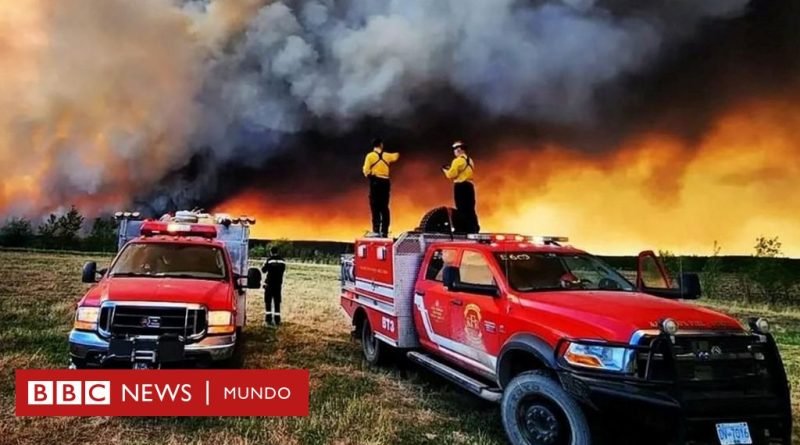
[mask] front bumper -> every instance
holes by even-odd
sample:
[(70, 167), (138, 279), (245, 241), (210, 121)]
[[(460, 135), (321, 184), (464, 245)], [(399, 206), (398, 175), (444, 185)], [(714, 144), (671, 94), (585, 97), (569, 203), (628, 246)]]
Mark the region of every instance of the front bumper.
[(716, 424), (747, 422), (755, 445), (791, 445), (791, 414), (783, 400), (772, 393), (755, 391), (724, 391), (682, 390), (679, 394), (674, 387), (653, 384), (612, 381), (561, 371), (559, 377), (564, 388), (574, 397), (588, 407), (593, 417), (599, 419), (613, 443), (718, 444)]
[[(610, 431), (610, 443), (687, 444), (720, 444), (717, 435), (717, 424), (746, 422), (755, 445), (791, 445), (792, 421), (789, 387), (780, 355), (773, 338), (767, 334), (757, 349), (764, 357), (759, 363), (759, 373), (745, 377), (726, 377), (714, 374), (695, 374), (689, 379), (679, 372), (680, 365), (672, 341), (665, 337), (653, 339), (648, 346), (618, 345), (647, 356), (642, 374), (624, 375), (577, 369), (559, 360), (558, 376), (564, 389), (585, 406), (590, 417), (600, 419), (599, 430)], [(669, 373), (657, 375), (648, 371), (653, 359), (658, 359)], [(699, 358), (698, 367), (711, 363), (710, 358)]]
[[(221, 361), (233, 357), (237, 338), (236, 333), (227, 335), (209, 335), (197, 342), (184, 345), (184, 358), (188, 360), (200, 360)], [(109, 354), (110, 342), (99, 335), (95, 332), (72, 329), (69, 336), (69, 351), (71, 358), (81, 360), (91, 364), (101, 364)]]

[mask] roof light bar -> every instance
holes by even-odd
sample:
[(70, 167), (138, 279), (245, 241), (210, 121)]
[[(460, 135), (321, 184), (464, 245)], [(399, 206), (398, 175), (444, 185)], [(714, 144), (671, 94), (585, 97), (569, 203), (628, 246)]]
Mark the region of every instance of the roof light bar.
[(172, 222), (168, 223), (159, 221), (147, 221), (142, 225), (140, 234), (143, 236), (165, 235), (186, 236), (197, 236), (211, 239), (217, 237), (217, 230), (213, 225), (203, 224), (196, 224), (176, 223)]
[(523, 235), (517, 234), (513, 234), (495, 233), (497, 234), (485, 233), (486, 234), (480, 233), (482, 234), (468, 234), (466, 239), (474, 240), (482, 242), (491, 242), (495, 243), (500, 242), (526, 242), (531, 241), (531, 237)]

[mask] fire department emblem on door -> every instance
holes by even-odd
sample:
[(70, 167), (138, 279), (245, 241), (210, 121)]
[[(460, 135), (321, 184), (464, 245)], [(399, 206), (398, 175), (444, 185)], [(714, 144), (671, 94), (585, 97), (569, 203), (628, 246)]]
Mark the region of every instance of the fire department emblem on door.
[(482, 333), (480, 328), (481, 316), (480, 307), (475, 304), (467, 304), (464, 311), (465, 325), (465, 331), (467, 339), (470, 343), (477, 344), (482, 344)]

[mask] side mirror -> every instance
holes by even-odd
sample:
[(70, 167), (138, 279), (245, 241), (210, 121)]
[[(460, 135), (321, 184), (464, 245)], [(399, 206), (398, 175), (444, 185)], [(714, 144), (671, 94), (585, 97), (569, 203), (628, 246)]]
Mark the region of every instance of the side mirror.
[(96, 283), (97, 267), (96, 262), (88, 262), (84, 264), (82, 271), (82, 283)]
[(443, 282), (445, 287), (450, 290), (456, 290), (460, 281), (460, 271), (457, 267), (453, 266), (445, 266), (443, 270)]
[(688, 299), (690, 300), (699, 299), (701, 295), (701, 287), (699, 277), (696, 273), (683, 273), (678, 276), (678, 281), (679, 287), (675, 288), (645, 288), (639, 289), (643, 292), (654, 296), (671, 299)]
[(702, 294), (701, 282), (698, 274), (694, 273), (681, 273), (678, 278), (679, 288), (682, 294), (681, 298), (686, 299), (699, 299)]
[(252, 289), (257, 289), (261, 287), (261, 283), (262, 279), (261, 271), (257, 268), (249, 268), (247, 275), (247, 288)]

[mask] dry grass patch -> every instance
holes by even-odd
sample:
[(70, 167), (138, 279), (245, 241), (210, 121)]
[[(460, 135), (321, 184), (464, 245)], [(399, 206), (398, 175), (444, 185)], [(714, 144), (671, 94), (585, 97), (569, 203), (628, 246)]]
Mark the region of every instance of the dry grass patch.
[[(86, 260), (96, 260), (101, 268), (111, 260), (109, 256), (63, 255), (0, 251), (0, 304), (4, 311), (3, 327), (0, 331), (0, 441), (5, 444), (71, 444), (114, 443), (151, 444), (325, 444), (469, 444), (492, 445), (505, 443), (497, 406), (486, 403), (407, 363), (384, 369), (371, 368), (363, 362), (358, 345), (351, 339), (349, 326), (339, 307), (338, 266), (289, 264), (282, 310), (284, 324), (278, 329), (263, 326), (263, 292), (251, 290), (247, 309), (248, 323), (245, 334), (243, 367), (248, 368), (304, 368), (310, 370), (312, 390), (310, 416), (301, 418), (14, 418), (13, 413), (13, 370), (19, 368), (64, 368), (67, 361), (67, 337), (76, 303), (87, 287), (79, 282), (81, 266)], [(800, 388), (800, 339), (800, 313), (788, 311), (775, 320), (788, 370), (795, 388)], [(748, 308), (732, 308), (736, 315), (746, 314)], [(795, 396), (795, 413), (800, 410)]]

